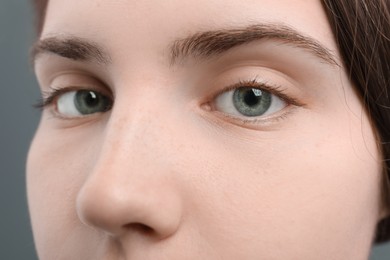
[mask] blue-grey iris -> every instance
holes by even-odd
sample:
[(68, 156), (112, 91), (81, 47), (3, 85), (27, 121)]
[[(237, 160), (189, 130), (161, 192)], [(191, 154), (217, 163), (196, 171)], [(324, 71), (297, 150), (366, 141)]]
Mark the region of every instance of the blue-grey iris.
[(272, 101), (272, 94), (266, 91), (254, 88), (244, 87), (240, 87), (234, 91), (233, 96), (233, 103), (238, 112), (246, 116), (254, 117), (263, 115), (270, 108)]
[(85, 115), (95, 113), (108, 111), (111, 107), (111, 102), (109, 98), (105, 96), (94, 91), (86, 90), (81, 90), (76, 92), (76, 94), (74, 98), (74, 104), (76, 108), (80, 114)]

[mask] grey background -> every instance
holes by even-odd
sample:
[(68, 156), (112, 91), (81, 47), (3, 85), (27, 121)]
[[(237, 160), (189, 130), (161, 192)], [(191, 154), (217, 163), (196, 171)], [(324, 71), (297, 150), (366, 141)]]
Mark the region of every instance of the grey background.
[[(2, 91), (0, 97), (0, 202), (0, 259), (14, 260), (27, 259), (37, 259), (34, 247), (28, 213), (25, 186), (25, 160), (29, 144), (39, 120), (40, 113), (30, 106), (39, 98), (38, 87), (29, 62), (28, 56), (29, 46), (34, 41), (33, 20), (33, 15), (29, 1), (15, 0), (0, 0), (0, 81)], [(371, 260), (390, 260), (390, 243), (373, 248)]]

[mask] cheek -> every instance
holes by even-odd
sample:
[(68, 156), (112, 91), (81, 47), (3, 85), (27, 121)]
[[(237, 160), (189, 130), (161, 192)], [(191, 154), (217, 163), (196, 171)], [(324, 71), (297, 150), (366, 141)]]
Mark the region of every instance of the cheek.
[[(200, 226), (222, 246), (239, 240), (246, 241), (242, 246), (247, 247), (244, 251), (249, 252), (255, 248), (263, 252), (269, 252), (272, 258), (279, 249), (282, 245), (291, 256), (294, 252), (298, 255), (322, 254), (325, 258), (333, 253), (343, 252), (353, 244), (361, 256), (361, 247), (368, 250), (378, 216), (379, 198), (379, 185), (381, 170), (380, 157), (377, 151), (374, 135), (367, 121), (349, 114), (344, 114), (337, 117), (314, 117), (307, 114), (301, 117), (299, 127), (267, 134), (262, 133), (252, 142), (231, 142), (235, 139), (224, 136), (215, 137), (215, 147), (222, 143), (232, 145), (227, 149), (218, 149), (208, 155), (209, 161), (215, 162), (215, 166), (209, 169), (217, 169), (210, 173), (210, 180), (207, 184), (208, 199), (203, 202), (205, 224)], [(288, 254), (279, 256), (288, 258)]]
[[(28, 201), (34, 237), (40, 259), (54, 259), (54, 256), (64, 254), (61, 249), (65, 245), (67, 240), (72, 240), (73, 248), (74, 252), (88, 247), (88, 241), (91, 242), (93, 238), (83, 239), (87, 233), (85, 227), (81, 227), (75, 210), (75, 202), (77, 194), (85, 179), (89, 167), (88, 163), (94, 155), (93, 149), (97, 145), (89, 142), (90, 138), (84, 138), (82, 133), (75, 139), (74, 134), (67, 134), (63, 132), (59, 134), (43, 125), (38, 130), (29, 151), (27, 166), (27, 179)], [(84, 139), (88, 142), (79, 142)]]

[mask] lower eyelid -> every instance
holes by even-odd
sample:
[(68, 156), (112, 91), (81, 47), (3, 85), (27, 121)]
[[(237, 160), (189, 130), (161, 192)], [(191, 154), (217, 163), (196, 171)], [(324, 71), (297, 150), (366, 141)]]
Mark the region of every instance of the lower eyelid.
[(278, 124), (283, 122), (292, 116), (299, 111), (300, 107), (293, 105), (287, 105), (283, 110), (278, 112), (277, 115), (261, 118), (257, 118), (251, 119), (239, 117), (227, 114), (217, 111), (211, 111), (219, 120), (226, 121), (234, 125), (255, 130), (265, 130), (271, 127), (276, 127)]

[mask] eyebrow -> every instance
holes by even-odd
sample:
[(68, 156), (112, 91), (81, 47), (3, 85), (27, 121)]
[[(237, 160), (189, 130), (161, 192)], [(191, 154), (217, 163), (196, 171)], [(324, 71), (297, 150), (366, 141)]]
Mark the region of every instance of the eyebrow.
[[(170, 59), (172, 67), (178, 60), (182, 60), (190, 57), (195, 58), (201, 58), (205, 59), (220, 55), (233, 48), (256, 41), (267, 39), (276, 40), (280, 42), (305, 51), (312, 54), (324, 62), (333, 65), (338, 66), (336, 59), (330, 50), (313, 38), (302, 34), (289, 26), (278, 24), (255, 24), (249, 26), (205, 31), (196, 33), (184, 38), (175, 40), (170, 46)], [(108, 65), (111, 61), (111, 57), (102, 47), (95, 43), (83, 38), (72, 36), (64, 37), (54, 36), (39, 40), (34, 44), (31, 50), (31, 58), (34, 62), (40, 54), (48, 53), (55, 54), (62, 57), (77, 61), (95, 61), (101, 64)]]
[(40, 55), (45, 54), (53, 54), (69, 59), (77, 61), (89, 61), (87, 62), (95, 61), (101, 64), (108, 65), (111, 61), (111, 59), (107, 52), (103, 50), (103, 48), (97, 44), (89, 40), (77, 37), (72, 36), (64, 37), (55, 36), (42, 39), (37, 41), (33, 46), (30, 53), (31, 59), (34, 62)]
[(200, 32), (183, 39), (176, 40), (171, 47), (171, 63), (173, 64), (180, 59), (184, 59), (188, 56), (206, 58), (219, 55), (235, 47), (256, 41), (266, 39), (276, 40), (280, 42), (306, 51), (312, 54), (324, 62), (333, 65), (338, 66), (336, 59), (330, 50), (313, 38), (302, 34), (296, 30), (288, 26), (280, 24), (255, 24), (246, 27), (216, 30), (212, 31)]

